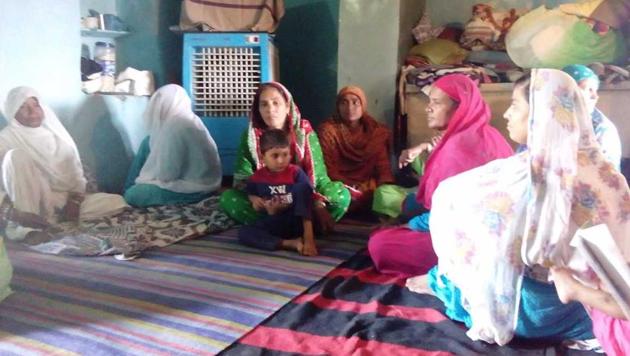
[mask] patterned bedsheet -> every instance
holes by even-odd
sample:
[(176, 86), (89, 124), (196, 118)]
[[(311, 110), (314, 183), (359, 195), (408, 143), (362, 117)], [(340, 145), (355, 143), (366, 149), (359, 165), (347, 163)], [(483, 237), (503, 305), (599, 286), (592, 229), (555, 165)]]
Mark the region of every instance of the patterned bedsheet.
[(180, 241), (226, 230), (234, 225), (233, 221), (218, 208), (218, 196), (213, 196), (195, 204), (150, 207), (146, 208), (131, 208), (115, 216), (83, 221), (79, 224), (73, 223), (63, 223), (55, 226), (54, 240), (29, 247), (40, 252), (50, 254), (89, 256), (120, 254), (133, 256), (147, 249), (167, 246)]

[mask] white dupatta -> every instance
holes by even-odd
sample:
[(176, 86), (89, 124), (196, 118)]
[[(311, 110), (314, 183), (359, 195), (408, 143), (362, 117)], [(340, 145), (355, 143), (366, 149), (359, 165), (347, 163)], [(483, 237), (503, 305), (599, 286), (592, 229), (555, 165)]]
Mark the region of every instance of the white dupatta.
[(581, 256), (569, 245), (577, 228), (585, 224), (606, 223), (626, 260), (630, 262), (630, 192), (626, 181), (603, 156), (595, 140), (589, 114), (577, 85), (571, 77), (559, 70), (541, 69), (532, 71), (528, 141), (528, 151), (503, 160), (498, 160), (448, 179), (441, 183), (434, 195), (430, 224), (434, 249), (439, 257), (438, 274), (447, 276), (462, 292), (462, 305), (470, 314), (472, 325), (467, 334), (471, 339), (504, 345), (512, 339), (517, 322), (522, 278), (526, 266), (567, 266), (578, 272), (587, 283), (594, 276)]
[[(42, 171), (52, 190), (60, 192), (85, 192), (86, 181), (76, 144), (52, 110), (42, 102), (39, 95), (34, 89), (27, 87), (18, 87), (11, 90), (7, 96), (4, 114), (9, 124), (0, 133), (0, 157), (4, 157), (5, 153), (11, 149), (22, 149), (34, 160), (38, 167)], [(15, 115), (25, 101), (31, 97), (36, 98), (43, 110), (44, 116), (41, 126), (33, 128), (22, 125), (15, 119)]]
[(221, 165), (216, 144), (198, 116), (193, 113), (191, 101), (184, 89), (177, 85), (172, 84), (161, 87), (152, 97), (144, 116), (145, 124), (150, 134), (150, 153), (135, 183), (152, 184), (177, 193), (202, 193), (214, 191), (220, 187), (222, 176)]

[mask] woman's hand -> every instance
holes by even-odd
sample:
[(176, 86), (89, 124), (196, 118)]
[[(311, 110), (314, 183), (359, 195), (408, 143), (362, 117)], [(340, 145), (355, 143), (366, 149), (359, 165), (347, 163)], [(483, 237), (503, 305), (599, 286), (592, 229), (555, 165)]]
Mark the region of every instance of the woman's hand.
[(66, 204), (63, 209), (62, 214), (62, 221), (78, 222), (80, 215), (80, 207), (82, 202), (84, 201), (85, 197), (82, 193), (74, 192), (69, 192)]
[(38, 229), (46, 229), (50, 227), (50, 225), (47, 220), (40, 216), (36, 214), (21, 211), (16, 209), (12, 209), (7, 219), (12, 221), (22, 226)]
[(255, 211), (259, 212), (266, 211), (265, 200), (260, 197), (253, 195), (249, 195), (248, 197)]
[(80, 205), (81, 203), (75, 200), (69, 199), (63, 209), (62, 214), (62, 221), (75, 222), (79, 221), (80, 211)]
[(435, 148), (441, 140), (443, 136), (443, 132), (442, 132), (437, 135), (431, 138), (432, 149), (433, 148)]
[(433, 144), (424, 142), (419, 145), (402, 151), (399, 158), (399, 170), (406, 166), (410, 163), (417, 157), (425, 151), (429, 151), (433, 148)]
[(563, 267), (554, 267), (550, 268), (550, 277), (554, 282), (558, 296), (561, 302), (565, 304), (575, 300), (576, 295), (578, 290), (585, 287), (581, 285), (581, 283), (574, 278), (572, 273), (570, 269)]
[(399, 169), (401, 169), (413, 161), (417, 157), (421, 154), (426, 151), (430, 152), (438, 145), (442, 138), (443, 133), (433, 136), (429, 142), (422, 143), (414, 147), (407, 149), (403, 150), (399, 158)]

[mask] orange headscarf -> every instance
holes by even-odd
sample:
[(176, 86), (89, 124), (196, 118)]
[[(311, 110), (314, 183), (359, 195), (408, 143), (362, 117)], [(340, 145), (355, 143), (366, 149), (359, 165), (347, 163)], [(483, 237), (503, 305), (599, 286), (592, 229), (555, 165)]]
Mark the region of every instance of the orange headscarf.
[(337, 96), (336, 103), (336, 108), (335, 106), (337, 117), (340, 118), (338, 110), (339, 104), (343, 97), (349, 94), (357, 96), (360, 100), (362, 109), (364, 116), (369, 116), (367, 113), (367, 99), (365, 94), (363, 90), (359, 87), (350, 85), (342, 88), (339, 92)]
[[(318, 132), (330, 178), (336, 180), (340, 180), (349, 185), (353, 185), (373, 179), (379, 182), (392, 182), (393, 178), (389, 166), (390, 132), (388, 128), (374, 119), (367, 111), (367, 100), (364, 91), (356, 86), (346, 86), (339, 91), (336, 102), (335, 115), (321, 124)], [(360, 100), (363, 114), (360, 120), (360, 128), (354, 129), (348, 126), (341, 116), (338, 110), (339, 104), (343, 97), (350, 94), (357, 96)]]

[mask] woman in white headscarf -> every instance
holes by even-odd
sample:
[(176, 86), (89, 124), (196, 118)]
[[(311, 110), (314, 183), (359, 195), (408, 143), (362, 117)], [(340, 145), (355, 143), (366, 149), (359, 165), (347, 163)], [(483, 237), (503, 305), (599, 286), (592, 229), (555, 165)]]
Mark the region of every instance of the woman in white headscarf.
[(220, 187), (222, 176), (221, 164), (216, 144), (198, 116), (194, 114), (190, 98), (181, 86), (170, 84), (160, 88), (152, 97), (144, 116), (145, 124), (150, 136), (143, 141), (133, 162), (126, 183), (125, 198), (130, 205), (144, 207), (148, 206), (193, 203), (203, 200)]
[[(16, 87), (9, 92), (5, 101), (4, 114), (8, 124), (0, 133), (0, 153), (2, 177), (1, 192), (7, 195), (16, 210), (37, 215), (51, 223), (59, 221), (77, 221), (81, 219), (89, 219), (117, 213), (127, 206), (121, 196), (103, 193), (86, 194), (86, 181), (76, 144), (52, 110), (42, 102), (37, 92), (30, 87)], [(35, 229), (11, 220), (5, 229), (8, 239), (22, 240)]]
[[(626, 261), (630, 261), (630, 192), (627, 182), (605, 158), (595, 139), (589, 112), (576, 82), (564, 72), (550, 69), (533, 70), (529, 89), (523, 94), (518, 94), (521, 89), (516, 87), (511, 108), (506, 115), (511, 137), (519, 122), (509, 114), (523, 105), (525, 132), (522, 143), (527, 143), (528, 150), (509, 158), (496, 161), (443, 181), (434, 195), (430, 227), (434, 236), (433, 245), (439, 260), (438, 267), (429, 273), (430, 288), (445, 302), (448, 316), (465, 322), (469, 328), (468, 334), (472, 339), (505, 344), (515, 336), (553, 338), (576, 334), (587, 335), (581, 331), (588, 325), (575, 317), (584, 313), (576, 309), (568, 313), (558, 299), (547, 275), (551, 266), (566, 267), (574, 271), (584, 282), (594, 286), (597, 282), (585, 259), (569, 244), (578, 227), (593, 224), (606, 224)], [(580, 327), (572, 330), (572, 325)]]

